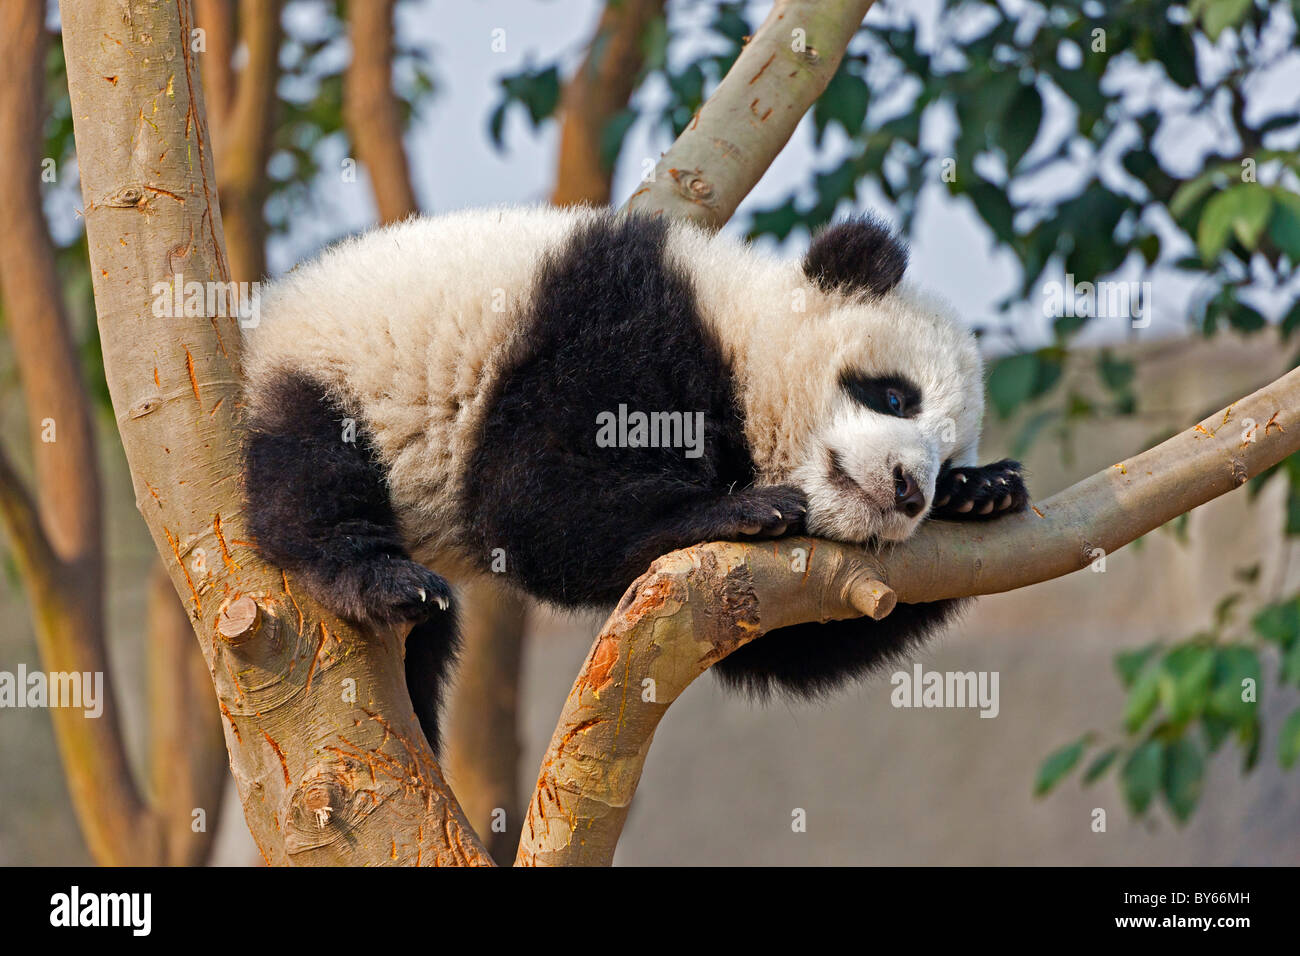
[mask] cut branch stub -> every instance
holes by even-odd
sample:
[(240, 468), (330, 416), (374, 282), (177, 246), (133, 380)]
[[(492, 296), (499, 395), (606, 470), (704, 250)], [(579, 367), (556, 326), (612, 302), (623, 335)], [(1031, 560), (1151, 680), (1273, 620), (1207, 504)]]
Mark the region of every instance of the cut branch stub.
[(260, 622), (260, 611), (256, 601), (244, 594), (223, 607), (218, 618), (218, 632), (228, 643), (237, 644), (247, 640), (255, 634)]

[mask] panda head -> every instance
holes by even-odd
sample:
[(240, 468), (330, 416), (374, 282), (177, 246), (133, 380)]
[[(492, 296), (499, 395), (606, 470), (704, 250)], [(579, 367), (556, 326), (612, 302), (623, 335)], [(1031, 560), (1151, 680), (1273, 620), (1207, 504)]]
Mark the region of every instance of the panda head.
[[(747, 413), (760, 415), (769, 439), (760, 438), (760, 467), (772, 480), (793, 482), (809, 501), (806, 528), (812, 534), (849, 542), (900, 541), (910, 536), (929, 512), (942, 465), (974, 465), (983, 410), (983, 370), (974, 335), (943, 305), (899, 284), (906, 264), (906, 249), (876, 220), (860, 219), (829, 228), (815, 238), (800, 269), (813, 288), (806, 312), (777, 319), (749, 342), (762, 361), (748, 364), (755, 379)], [(781, 410), (764, 415), (762, 396), (780, 395)]]
[(833, 346), (831, 361), (817, 365), (815, 413), (808, 417), (792, 477), (808, 498), (807, 528), (811, 534), (852, 542), (903, 540), (912, 534), (934, 503), (936, 482), (943, 463), (972, 464), (977, 450), (983, 403), (983, 370), (972, 334), (934, 306), (894, 291), (887, 296), (854, 303), (806, 320), (814, 326), (804, 332)]

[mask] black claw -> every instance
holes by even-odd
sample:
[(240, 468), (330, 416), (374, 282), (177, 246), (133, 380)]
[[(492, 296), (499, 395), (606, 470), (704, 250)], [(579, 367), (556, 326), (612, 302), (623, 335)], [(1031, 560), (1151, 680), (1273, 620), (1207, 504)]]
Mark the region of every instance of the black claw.
[(944, 468), (936, 484), (935, 503), (929, 516), (941, 520), (956, 520), (973, 521), (994, 519), (1008, 513), (1024, 510), (1029, 504), (1029, 496), (1018, 461), (1004, 460), (989, 465), (974, 467)]

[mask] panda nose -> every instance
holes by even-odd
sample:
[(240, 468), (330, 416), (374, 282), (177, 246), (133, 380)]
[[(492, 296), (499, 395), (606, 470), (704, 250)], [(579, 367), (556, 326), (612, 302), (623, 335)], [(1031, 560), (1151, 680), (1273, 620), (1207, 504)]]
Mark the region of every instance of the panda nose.
[(895, 498), (895, 508), (910, 518), (916, 517), (925, 506), (925, 499), (915, 479), (900, 467), (895, 467), (894, 472)]

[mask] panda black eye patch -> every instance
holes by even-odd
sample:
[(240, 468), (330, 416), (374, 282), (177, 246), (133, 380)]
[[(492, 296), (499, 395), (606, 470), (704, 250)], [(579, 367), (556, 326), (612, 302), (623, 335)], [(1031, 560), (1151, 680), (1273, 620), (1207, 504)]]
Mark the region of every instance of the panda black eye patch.
[(871, 376), (852, 371), (846, 371), (841, 374), (840, 385), (858, 403), (880, 414), (908, 418), (916, 416), (921, 411), (921, 392), (913, 383), (899, 375), (881, 375)]

